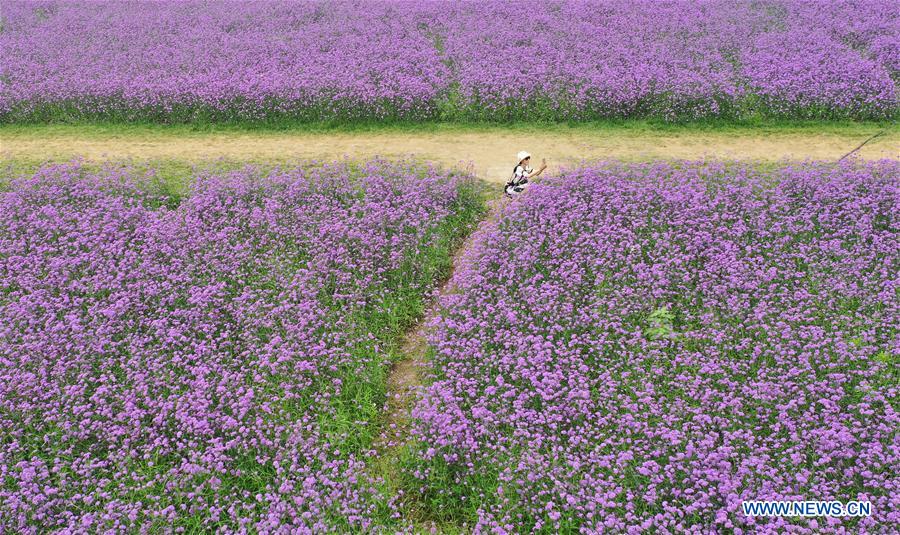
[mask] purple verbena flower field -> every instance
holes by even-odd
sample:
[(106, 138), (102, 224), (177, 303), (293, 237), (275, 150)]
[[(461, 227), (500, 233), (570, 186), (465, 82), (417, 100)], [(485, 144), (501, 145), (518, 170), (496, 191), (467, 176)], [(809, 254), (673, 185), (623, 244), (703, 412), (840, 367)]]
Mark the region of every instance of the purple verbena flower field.
[[(900, 533), (900, 129), (900, 2), (887, 0), (2, 0), (0, 9), (0, 534), (187, 533), (256, 534), (359, 533), (533, 534)], [(749, 512), (746, 503), (766, 501), (810, 505), (814, 514)], [(872, 506), (869, 515), (820, 507), (852, 501)]]
[(894, 0), (838, 1), (777, 0), (649, 1), (612, 0), (456, 2), (382, 1), (291, 2), (103, 1), (83, 2), (10, 0), (0, 13), (0, 122), (95, 120), (170, 122), (472, 120), (650, 118), (671, 121), (754, 118), (883, 119), (897, 116), (900, 50), (900, 13)]
[[(451, 280), (458, 290), (442, 298), (443, 313), (433, 320), (431, 384), (415, 411), (419, 451), (408, 463), (409, 485), (434, 516), (467, 519), (477, 532), (740, 533), (894, 532), (900, 524), (900, 416), (898, 410), (900, 347), (900, 238), (896, 216), (900, 211), (900, 162), (887, 160), (871, 163), (803, 163), (764, 169), (744, 164), (701, 162), (629, 164), (602, 163), (569, 170), (536, 186), (504, 211), (496, 223), (479, 231), (464, 265)], [(870, 500), (873, 515), (861, 518), (746, 517), (741, 512), (741, 500)]]
[(363, 468), (385, 395), (384, 377), (392, 359), (391, 343), (420, 310), (437, 277), (447, 269), (450, 249), (476, 217), (480, 206), (467, 176), (417, 165), (376, 160), (360, 164), (324, 163), (263, 174), (251, 168), (224, 174), (200, 174), (184, 199), (171, 198), (144, 186), (148, 178), (119, 168), (92, 172), (78, 163), (45, 166), (30, 176), (14, 178), (0, 199), (0, 533), (93, 532), (184, 529), (188, 531), (363, 530), (377, 513), (392, 506)]

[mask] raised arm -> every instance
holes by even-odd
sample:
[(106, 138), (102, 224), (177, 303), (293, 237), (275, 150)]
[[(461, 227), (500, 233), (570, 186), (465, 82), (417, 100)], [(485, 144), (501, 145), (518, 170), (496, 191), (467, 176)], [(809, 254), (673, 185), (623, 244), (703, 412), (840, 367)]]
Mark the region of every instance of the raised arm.
[(542, 163), (540, 168), (536, 171), (531, 172), (533, 173), (528, 174), (528, 178), (529, 178), (540, 175), (546, 168), (547, 167), (546, 160), (547, 159), (542, 159)]

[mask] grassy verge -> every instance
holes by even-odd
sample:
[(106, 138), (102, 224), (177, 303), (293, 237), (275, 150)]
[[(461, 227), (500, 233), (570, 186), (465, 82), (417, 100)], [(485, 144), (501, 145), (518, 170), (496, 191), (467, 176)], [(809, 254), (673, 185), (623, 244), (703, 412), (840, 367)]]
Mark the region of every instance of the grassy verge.
[[(290, 158), (274, 159), (269, 158), (239, 159), (220, 158), (214, 159), (202, 159), (194, 161), (176, 158), (122, 158), (104, 161), (82, 160), (82, 167), (87, 172), (98, 172), (108, 169), (130, 169), (135, 175), (146, 175), (146, 186), (156, 192), (169, 196), (174, 204), (189, 193), (192, 180), (199, 174), (219, 174), (239, 170), (249, 166), (259, 170), (264, 175), (278, 167), (287, 168), (302, 166), (314, 166), (318, 163), (299, 158)], [(31, 175), (44, 165), (56, 162), (70, 162), (69, 158), (15, 158), (0, 160), (0, 191), (5, 188), (11, 179), (18, 176)]]
[[(146, 187), (169, 196), (176, 201), (188, 193), (191, 179), (195, 170), (199, 167), (225, 171), (238, 169), (244, 165), (234, 162), (211, 162), (207, 167), (199, 166), (195, 163), (181, 160), (155, 160), (150, 159), (137, 161), (125, 160), (113, 162), (99, 162), (87, 161), (83, 162), (83, 168), (88, 172), (97, 172), (109, 168), (130, 168), (138, 175), (146, 175)], [(15, 177), (31, 175), (41, 167), (54, 160), (50, 159), (45, 160), (35, 159), (18, 158), (3, 160), (0, 166), (0, 188), (5, 188), (9, 181)]]
[(900, 131), (900, 125), (895, 121), (843, 121), (758, 119), (738, 120), (710, 120), (685, 123), (669, 123), (653, 120), (611, 120), (580, 122), (558, 122), (520, 121), (508, 123), (484, 122), (335, 122), (308, 122), (286, 121), (275, 123), (247, 123), (225, 124), (208, 123), (163, 125), (152, 123), (129, 123), (95, 122), (42, 124), (12, 124), (0, 125), (0, 140), (12, 141), (17, 137), (46, 137), (78, 135), (83, 138), (107, 138), (111, 136), (136, 137), (185, 137), (215, 134), (271, 133), (310, 134), (335, 133), (450, 133), (510, 131), (519, 132), (540, 131), (558, 133), (616, 133), (642, 135), (704, 132), (728, 134), (735, 133), (759, 134), (776, 133), (783, 134), (804, 133), (830, 134), (854, 136), (884, 129), (894, 132)]

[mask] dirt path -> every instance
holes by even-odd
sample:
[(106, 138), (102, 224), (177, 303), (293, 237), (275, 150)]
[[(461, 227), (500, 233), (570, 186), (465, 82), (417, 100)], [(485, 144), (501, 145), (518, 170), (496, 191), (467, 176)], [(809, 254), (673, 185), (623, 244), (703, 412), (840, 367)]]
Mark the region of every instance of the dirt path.
[[(0, 160), (19, 159), (35, 161), (68, 159), (77, 156), (96, 161), (111, 159), (176, 159), (200, 161), (222, 158), (230, 160), (286, 160), (351, 158), (416, 156), (450, 166), (464, 166), (471, 161), (477, 176), (496, 183), (505, 180), (513, 165), (515, 152), (528, 149), (537, 158), (545, 157), (553, 164), (572, 164), (584, 159), (612, 158), (626, 160), (685, 159), (715, 158), (766, 161), (812, 159), (836, 159), (850, 151), (874, 132), (859, 135), (831, 133), (745, 131), (727, 132), (661, 132), (601, 130), (536, 130), (436, 132), (389, 132), (310, 133), (296, 132), (228, 133), (199, 133), (177, 134), (152, 130), (133, 132), (79, 134), (78, 128), (0, 132)], [(900, 129), (894, 129), (864, 146), (857, 154), (861, 159), (900, 158)]]
[(428, 348), (427, 337), (427, 325), (429, 320), (439, 313), (439, 302), (442, 297), (453, 290), (452, 282), (453, 276), (465, 263), (471, 261), (467, 255), (477, 237), (498, 219), (504, 206), (510, 201), (502, 197), (488, 201), (488, 213), (453, 254), (450, 273), (429, 305), (420, 321), (407, 332), (401, 345), (402, 359), (394, 363), (388, 378), (388, 407), (385, 415), (386, 425), (383, 433), (375, 442), (375, 451), (385, 451), (402, 443), (409, 431), (410, 411), (422, 382), (421, 368), (427, 366), (426, 353)]
[[(401, 487), (394, 478), (399, 474), (400, 457), (410, 444), (410, 434), (412, 422), (411, 411), (425, 388), (423, 380), (427, 371), (428, 323), (439, 311), (440, 298), (453, 290), (453, 274), (470, 260), (467, 254), (477, 237), (496, 221), (507, 201), (501, 198), (488, 202), (488, 214), (453, 254), (451, 272), (427, 308), (421, 320), (406, 333), (401, 346), (402, 358), (394, 363), (388, 377), (388, 393), (381, 434), (373, 442), (376, 464), (370, 468), (387, 481), (389, 487), (395, 492)], [(433, 524), (427, 519), (418, 517), (414, 504), (407, 502), (402, 495), (397, 497), (401, 509), (407, 512), (407, 520), (421, 527), (432, 528), (442, 528)]]

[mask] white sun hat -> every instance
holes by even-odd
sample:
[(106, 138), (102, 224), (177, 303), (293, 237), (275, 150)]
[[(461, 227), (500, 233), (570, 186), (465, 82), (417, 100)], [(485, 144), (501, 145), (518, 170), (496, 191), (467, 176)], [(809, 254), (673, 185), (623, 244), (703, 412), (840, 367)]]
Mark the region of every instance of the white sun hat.
[(524, 151), (520, 151), (517, 155), (517, 161), (520, 162), (526, 158), (530, 157), (531, 156), (529, 152)]

